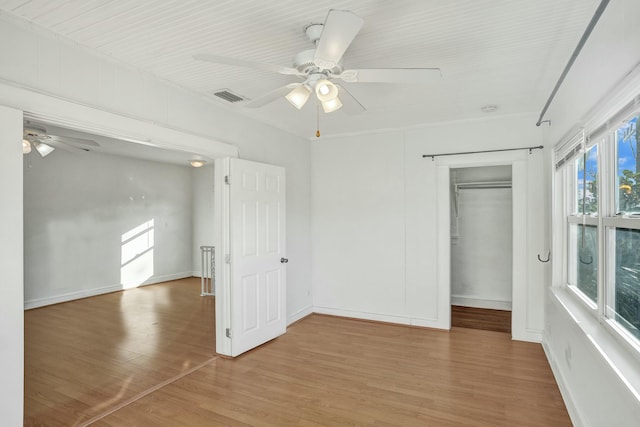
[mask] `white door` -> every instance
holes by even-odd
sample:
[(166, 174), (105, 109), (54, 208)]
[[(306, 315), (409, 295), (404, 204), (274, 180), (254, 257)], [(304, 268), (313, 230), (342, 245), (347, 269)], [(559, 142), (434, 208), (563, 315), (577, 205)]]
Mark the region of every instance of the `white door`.
[(262, 344), (286, 332), (286, 268), (285, 223), (285, 170), (281, 167), (237, 159), (230, 159), (229, 194), (230, 253), (231, 343), (231, 356), (235, 356)]

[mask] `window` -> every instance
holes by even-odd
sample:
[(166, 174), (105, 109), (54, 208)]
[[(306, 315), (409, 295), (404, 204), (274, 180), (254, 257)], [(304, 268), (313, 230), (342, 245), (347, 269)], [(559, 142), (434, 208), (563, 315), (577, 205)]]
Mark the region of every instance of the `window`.
[(572, 200), (569, 209), (570, 214), (567, 218), (569, 237), (568, 259), (569, 263), (568, 284), (576, 291), (595, 305), (598, 298), (598, 198), (598, 146), (594, 145), (577, 158), (573, 163), (573, 171), (571, 180)]
[(617, 182), (618, 186), (617, 199), (617, 206), (616, 213), (621, 214), (640, 214), (640, 154), (638, 151), (639, 146), (638, 142), (639, 136), (636, 126), (639, 116), (635, 116), (616, 130), (617, 165)]
[(638, 114), (619, 126), (615, 131), (616, 188), (615, 207), (615, 215), (607, 219), (609, 277), (606, 282), (610, 283), (606, 303), (606, 317), (615, 323), (631, 336), (640, 339), (640, 185), (640, 161), (637, 126)]
[(608, 316), (636, 338), (640, 338), (640, 229), (634, 229), (616, 228), (614, 232), (615, 236), (614, 281), (614, 294), (611, 302), (607, 307)]
[(577, 166), (577, 212), (586, 215), (597, 215), (598, 211), (598, 185), (597, 148), (596, 144), (576, 160)]
[(589, 139), (584, 137), (585, 133), (579, 133), (556, 152), (557, 175), (564, 189), (557, 200), (564, 199), (562, 216), (557, 218), (565, 218), (566, 232), (563, 239), (566, 250), (563, 273), (565, 282), (588, 308), (614, 331), (627, 339), (636, 349), (640, 348), (640, 134), (637, 129), (640, 113), (639, 108), (630, 106), (612, 117), (602, 117), (604, 125), (592, 132)]
[(570, 250), (572, 262), (571, 275), (569, 280), (569, 284), (576, 287), (579, 291), (595, 303), (597, 302), (598, 272), (598, 254), (597, 247), (598, 243), (597, 230), (596, 226), (577, 224), (570, 224), (569, 228), (571, 235), (570, 240), (573, 246)]

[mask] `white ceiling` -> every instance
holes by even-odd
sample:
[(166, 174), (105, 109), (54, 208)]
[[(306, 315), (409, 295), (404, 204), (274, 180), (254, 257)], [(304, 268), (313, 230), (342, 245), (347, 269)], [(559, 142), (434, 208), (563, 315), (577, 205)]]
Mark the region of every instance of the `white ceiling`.
[(302, 137), (313, 137), (316, 127), (316, 106), (310, 101), (300, 112), (281, 99), (259, 109), (243, 108), (243, 103), (229, 104), (212, 95), (217, 90), (227, 88), (252, 100), (298, 78), (251, 69), (195, 61), (192, 56), (198, 53), (208, 53), (289, 66), (295, 53), (313, 47), (301, 30), (306, 24), (323, 21), (329, 9), (351, 10), (364, 19), (364, 26), (344, 56), (344, 68), (440, 67), (444, 77), (440, 80), (426, 85), (344, 84), (368, 111), (350, 116), (343, 110), (319, 116), (323, 135), (340, 134), (407, 127), (429, 123), (482, 116), (481, 107), (490, 103), (498, 106), (497, 114), (539, 113), (595, 10), (600, 0), (419, 0), (415, 1), (241, 0), (226, 1), (188, 0), (0, 0), (0, 9), (21, 17), (93, 50), (209, 97), (217, 103)]

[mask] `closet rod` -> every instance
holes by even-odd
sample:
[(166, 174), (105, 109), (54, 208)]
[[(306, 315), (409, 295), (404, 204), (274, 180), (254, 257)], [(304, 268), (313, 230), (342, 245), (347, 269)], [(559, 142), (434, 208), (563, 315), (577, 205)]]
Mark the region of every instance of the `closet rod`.
[(503, 182), (497, 181), (495, 182), (489, 182), (467, 183), (459, 183), (455, 184), (456, 189), (464, 190), (471, 189), (493, 189), (512, 188), (512, 182)]
[(541, 149), (545, 148), (541, 145), (540, 146), (536, 146), (516, 148), (499, 149), (491, 150), (474, 151), (462, 152), (446, 153), (436, 154), (423, 154), (422, 157), (424, 158), (431, 157), (432, 161), (434, 161), (435, 157), (446, 156), (458, 155), (475, 154), (485, 153), (502, 152), (510, 151), (529, 150), (530, 155), (533, 149)]

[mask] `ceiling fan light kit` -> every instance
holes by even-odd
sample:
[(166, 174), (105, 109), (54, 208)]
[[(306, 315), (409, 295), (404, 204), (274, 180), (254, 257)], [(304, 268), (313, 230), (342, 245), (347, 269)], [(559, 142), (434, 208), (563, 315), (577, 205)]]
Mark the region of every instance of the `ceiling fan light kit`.
[(45, 128), (34, 126), (31, 122), (27, 121), (23, 130), (23, 139), (22, 144), (23, 150), (23, 154), (29, 154), (32, 150), (32, 146), (44, 158), (57, 148), (76, 153), (82, 153), (90, 151), (88, 147), (99, 147), (98, 143), (92, 140), (85, 139), (66, 136), (59, 136), (48, 134)]
[(32, 150), (30, 142), (26, 139), (23, 139), (22, 142), (22, 148), (23, 154), (29, 154)]
[[(308, 102), (312, 89), (326, 114), (341, 108), (344, 101), (359, 111), (366, 111), (361, 103), (344, 88), (333, 82), (338, 79), (350, 83), (375, 83), (424, 84), (441, 77), (440, 68), (402, 68), (344, 69), (342, 63), (343, 56), (363, 26), (365, 20), (350, 11), (331, 9), (328, 13), (324, 23), (313, 23), (303, 27), (303, 32), (314, 45), (314, 49), (308, 49), (300, 52), (294, 56), (292, 67), (285, 67), (272, 64), (203, 53), (194, 55), (193, 59), (220, 64), (245, 67), (297, 77), (303, 81), (284, 86), (245, 104), (246, 108), (258, 108), (283, 97), (297, 109), (300, 109)], [(340, 93), (346, 94), (343, 100), (338, 97)]]
[(315, 87), (316, 96), (320, 102), (324, 102), (329, 101), (335, 99), (338, 95), (338, 90), (335, 84), (326, 79), (321, 79), (316, 82)]
[(302, 85), (297, 86), (286, 95), (285, 97), (292, 105), (298, 109), (301, 109), (306, 103), (310, 97), (311, 91), (306, 85), (302, 84)]
[(325, 113), (330, 113), (335, 111), (341, 108), (343, 104), (342, 103), (338, 97), (334, 97), (336, 98), (330, 100), (321, 102), (321, 104)]
[(39, 154), (43, 157), (45, 157), (54, 151), (54, 147), (44, 143), (39, 143), (35, 142), (34, 145)]

